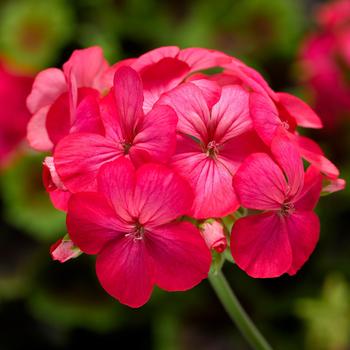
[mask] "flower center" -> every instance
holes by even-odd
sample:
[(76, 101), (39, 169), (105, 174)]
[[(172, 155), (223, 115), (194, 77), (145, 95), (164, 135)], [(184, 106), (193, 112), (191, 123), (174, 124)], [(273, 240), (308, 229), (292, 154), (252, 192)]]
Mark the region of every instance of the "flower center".
[(128, 141), (124, 140), (120, 142), (123, 150), (124, 151), (124, 155), (127, 155), (128, 154), (131, 147), (132, 147), (132, 143)]
[(280, 210), (280, 215), (285, 216), (287, 216), (293, 213), (295, 210), (294, 204), (290, 202), (284, 202)]
[(135, 242), (137, 240), (142, 240), (144, 237), (145, 230), (144, 226), (137, 221), (134, 224), (134, 226), (131, 232), (128, 233), (124, 236), (127, 237), (132, 236)]
[(207, 152), (205, 152), (208, 157), (216, 158), (219, 152), (219, 144), (215, 141), (211, 141), (207, 144), (206, 151)]

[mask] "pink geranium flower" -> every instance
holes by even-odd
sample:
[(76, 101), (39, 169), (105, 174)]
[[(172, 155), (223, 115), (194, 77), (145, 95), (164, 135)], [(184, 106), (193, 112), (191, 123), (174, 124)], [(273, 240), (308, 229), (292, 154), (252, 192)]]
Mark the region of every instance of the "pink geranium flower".
[(238, 266), (251, 276), (261, 278), (276, 277), (286, 273), (292, 275), (296, 273), (310, 256), (318, 240), (320, 227), (319, 220), (313, 210), (319, 198), (322, 185), (322, 177), (316, 167), (310, 166), (304, 175), (303, 163), (297, 149), (285, 136), (279, 135), (271, 142), (271, 149), (276, 162), (269, 155), (262, 153), (253, 154), (247, 158), (236, 173), (233, 183), (242, 205), (247, 208), (264, 211), (263, 213), (252, 215), (239, 219), (233, 226), (231, 238), (231, 248), (232, 254)]
[(33, 78), (28, 76), (22, 76), (14, 73), (0, 63), (0, 103), (1, 107), (0, 114), (0, 167), (5, 166), (9, 160), (11, 155), (20, 142), (25, 138), (26, 128), (28, 122), (30, 118), (30, 114), (25, 104), (26, 98), (31, 88), (33, 82)]
[(73, 242), (86, 254), (97, 254), (96, 271), (100, 282), (107, 292), (124, 304), (134, 307), (140, 307), (149, 300), (154, 285), (169, 291), (180, 291), (190, 289), (207, 276), (211, 260), (210, 254), (198, 230), (192, 224), (175, 220), (188, 213), (192, 203), (193, 196), (190, 188), (186, 182), (171, 170), (162, 165), (150, 164), (143, 165), (136, 171), (129, 160), (121, 158), (102, 167), (98, 177), (98, 192), (92, 192), (73, 194), (69, 204), (67, 223), (69, 234)]
[(239, 86), (226, 86), (221, 89), (214, 82), (206, 81), (205, 85), (201, 82), (192, 81), (181, 85), (162, 97), (159, 103), (170, 105), (177, 113), (179, 120), (177, 128), (178, 132), (177, 150), (171, 161), (172, 166), (189, 182), (195, 192), (195, 198), (192, 209), (192, 215), (196, 218), (219, 217), (224, 216), (236, 210), (239, 206), (239, 202), (232, 187), (232, 177), (238, 167), (247, 155), (258, 150), (263, 146), (253, 131), (248, 107), (249, 93)]
[(206, 244), (209, 249), (214, 250), (220, 253), (224, 252), (227, 246), (227, 240), (224, 231), (223, 225), (217, 221), (215, 220), (210, 219), (201, 224), (201, 232), (202, 236), (204, 239)]
[[(44, 151), (52, 150), (55, 144), (62, 138), (73, 131), (90, 131), (100, 133), (102, 129), (101, 121), (90, 118), (84, 118), (84, 112), (86, 112), (86, 104), (97, 104), (93, 101), (98, 99), (99, 95), (109, 88), (112, 84), (107, 73), (109, 67), (107, 62), (104, 58), (101, 48), (97, 47), (90, 47), (90, 48), (74, 51), (70, 58), (63, 66), (63, 70), (52, 68), (47, 69), (39, 73), (35, 79), (31, 93), (28, 97), (27, 101), (27, 105), (30, 111), (33, 115), (28, 125), (27, 137), (31, 147), (37, 150)], [(79, 103), (87, 99), (80, 108), (78, 107)]]
[[(143, 103), (143, 89), (140, 77), (132, 68), (125, 66), (118, 69), (115, 74), (113, 88), (101, 103), (101, 116), (105, 130), (104, 136), (93, 133), (74, 133), (67, 136), (58, 143), (54, 153), (54, 161), (57, 172), (60, 178), (69, 191), (74, 192), (95, 189), (96, 185), (96, 176), (100, 167), (105, 163), (112, 161), (120, 157), (129, 157), (136, 165), (146, 161), (167, 162), (174, 152), (176, 144), (176, 131), (177, 117), (173, 109), (167, 106), (157, 106), (145, 115), (142, 107)], [(94, 112), (100, 114), (99, 109)]]

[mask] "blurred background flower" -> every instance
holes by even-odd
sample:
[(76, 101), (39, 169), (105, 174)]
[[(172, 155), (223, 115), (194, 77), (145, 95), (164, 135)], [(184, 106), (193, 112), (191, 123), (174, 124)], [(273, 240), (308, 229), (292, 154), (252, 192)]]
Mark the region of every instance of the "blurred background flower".
[[(164, 350), (186, 350), (198, 347), (204, 350), (249, 349), (230, 321), (206, 281), (190, 292), (166, 294), (157, 289), (150, 303), (136, 311), (120, 305), (105, 294), (96, 281), (93, 260), (86, 255), (62, 265), (50, 258), (50, 245), (65, 234), (64, 215), (52, 207), (41, 181), (42, 156), (29, 151), (24, 139), (26, 124), (29, 117), (25, 102), (33, 77), (39, 70), (51, 66), (59, 66), (68, 59), (73, 49), (100, 44), (110, 64), (120, 59), (135, 56), (160, 45), (200, 46), (222, 50), (242, 59), (260, 70), (276, 90), (295, 92), (315, 106), (329, 129), (311, 133), (342, 170), (342, 176), (350, 181), (350, 119), (341, 117), (350, 114), (349, 75), (349, 0), (340, 1), (336, 11), (331, 2), (312, 0), (215, 0), (168, 1), (146, 0), (75, 0), (1, 0), (0, 5), (0, 297), (0, 350), (18, 350), (30, 346), (35, 349), (71, 349), (85, 346), (102, 348), (107, 346)], [(349, 304), (350, 192), (348, 188), (320, 202), (317, 209), (321, 222), (321, 240), (309, 263), (295, 276), (269, 280), (253, 280), (231, 265), (224, 269), (242, 302), (261, 330), (277, 349), (292, 350), (297, 348), (335, 350), (350, 349)]]

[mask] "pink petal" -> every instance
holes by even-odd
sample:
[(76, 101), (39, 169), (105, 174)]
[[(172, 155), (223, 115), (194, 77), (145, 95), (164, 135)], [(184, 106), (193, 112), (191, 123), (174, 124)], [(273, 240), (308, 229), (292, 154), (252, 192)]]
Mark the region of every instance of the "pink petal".
[(208, 68), (218, 67), (231, 62), (232, 58), (222, 52), (200, 48), (186, 48), (188, 49), (181, 50), (177, 57), (180, 60), (186, 62), (191, 69), (191, 72), (201, 70), (210, 69)]
[(192, 216), (197, 218), (222, 217), (236, 210), (239, 205), (237, 198), (232, 186), (232, 175), (224, 164), (220, 161), (209, 157), (204, 153), (186, 153), (180, 154), (173, 157), (172, 165), (177, 172), (187, 180), (193, 189), (195, 196), (192, 208)]
[(98, 189), (100, 193), (103, 193), (120, 218), (126, 221), (132, 221), (131, 212), (133, 212), (133, 198), (136, 179), (134, 167), (131, 162), (123, 157), (103, 165), (100, 170), (98, 176)]
[(208, 220), (201, 225), (201, 231), (202, 237), (203, 237), (208, 248), (212, 250), (216, 250), (217, 252), (221, 253), (226, 249), (227, 245), (227, 241), (226, 237), (224, 233), (224, 229), (222, 224), (215, 220)]
[(143, 100), (143, 89), (141, 80), (138, 74), (131, 68), (127, 66), (123, 66), (116, 71), (114, 79), (114, 92), (117, 114), (123, 134), (127, 141), (131, 141), (133, 139), (134, 133), (138, 120), (143, 117), (143, 112), (142, 108)]
[(96, 134), (82, 133), (69, 134), (57, 144), (54, 155), (54, 160), (56, 169), (64, 185), (72, 192), (78, 192), (92, 190), (96, 189), (96, 179), (99, 168), (105, 163), (118, 158), (123, 154), (120, 145), (107, 139), (102, 136)]
[(316, 142), (306, 137), (302, 136), (296, 136), (295, 138), (297, 143), (299, 147), (300, 153), (304, 158), (319, 169), (323, 173), (332, 179), (338, 178), (339, 174), (339, 171), (336, 166), (323, 155), (323, 152)]
[(55, 208), (62, 211), (67, 212), (68, 208), (68, 204), (72, 193), (66, 190), (55, 189), (55, 190), (49, 192), (49, 196), (52, 203)]
[(219, 86), (216, 82), (206, 79), (208, 78), (201, 79), (203, 78), (199, 78), (195, 79), (192, 79), (186, 80), (197, 86), (201, 91), (206, 101), (209, 108), (210, 110), (213, 106), (213, 105), (217, 103), (219, 99), (221, 94), (221, 90)]
[(70, 109), (69, 97), (68, 93), (62, 93), (51, 106), (47, 113), (46, 122), (46, 129), (48, 133), (50, 139), (54, 145), (58, 143), (63, 137), (69, 134), (71, 126)]
[(88, 254), (96, 254), (109, 242), (114, 239), (123, 237), (125, 233), (130, 231), (130, 226), (117, 217), (115, 212), (102, 194), (93, 192), (87, 192), (83, 193), (73, 194), (69, 202), (67, 218), (67, 226), (70, 237), (75, 244), (84, 252)]
[(222, 88), (222, 91), (220, 99), (212, 108), (210, 125), (212, 125), (215, 130), (213, 139), (220, 143), (223, 143), (247, 131), (252, 128), (252, 123), (249, 114), (249, 107), (248, 102), (249, 98), (249, 94), (239, 86), (228, 86)]
[(287, 233), (286, 225), (281, 217), (275, 213), (262, 213), (264, 214), (253, 215), (241, 218), (237, 220), (232, 229), (231, 240), (231, 250), (233, 258), (239, 267), (252, 277), (259, 278), (267, 278), (278, 277), (289, 270), (292, 262), (292, 252)]
[(165, 47), (161, 47), (150, 51), (142, 55), (132, 64), (132, 68), (138, 71), (140, 71), (144, 68), (148, 66), (158, 62), (162, 59), (168, 57), (175, 58), (179, 52), (180, 50), (178, 47), (174, 46), (169, 46)]
[(310, 211), (314, 209), (319, 199), (322, 187), (322, 176), (317, 168), (311, 165), (308, 168), (305, 174), (304, 185), (300, 193), (294, 200), (294, 204), (296, 209), (301, 210), (305, 210)]
[(192, 224), (185, 222), (169, 224), (152, 229), (147, 235), (146, 244), (147, 250), (154, 261), (155, 271), (155, 284), (168, 291), (181, 291), (191, 289), (208, 276), (211, 260), (211, 255), (198, 230)]
[(285, 222), (293, 257), (291, 266), (287, 274), (294, 275), (309, 258), (315, 247), (319, 239), (320, 225), (317, 215), (311, 211), (296, 211), (291, 215), (286, 217)]
[(272, 100), (268, 96), (258, 93), (250, 93), (249, 103), (251, 116), (253, 123), (255, 129), (258, 134), (267, 145), (270, 145), (272, 140), (275, 135), (277, 128), (282, 125), (282, 123), (279, 117), (277, 109)]
[(136, 308), (145, 304), (149, 299), (151, 295), (154, 283), (153, 278), (153, 263), (147, 252), (143, 240), (135, 240), (131, 237), (124, 237), (113, 241), (105, 247), (97, 257), (96, 264), (96, 272), (99, 280), (103, 288), (111, 295), (123, 304)]
[(242, 164), (237, 171), (233, 180), (233, 184), (236, 192), (242, 205), (247, 208), (262, 210), (279, 210), (286, 197), (287, 189), (287, 184), (281, 170), (271, 158), (267, 154), (261, 153), (256, 153), (249, 156)]
[(164, 224), (189, 213), (193, 199), (193, 194), (190, 187), (187, 182), (172, 170), (164, 166), (155, 164), (145, 164), (138, 169), (136, 173), (136, 186), (134, 196), (134, 204), (132, 208), (134, 217), (138, 217), (141, 224), (145, 224), (148, 227), (158, 226)]
[(179, 119), (178, 122), (178, 131), (181, 133), (193, 136), (205, 142), (207, 138), (207, 127), (210, 117), (210, 113), (205, 99), (200, 89), (192, 83), (186, 83), (181, 85), (162, 97), (159, 104), (163, 104), (168, 105), (174, 109)]
[(104, 88), (102, 79), (101, 78), (106, 71), (109, 67), (107, 61), (104, 59), (102, 49), (99, 47), (95, 46), (88, 48), (79, 50), (75, 50), (68, 61), (63, 65), (63, 70), (67, 78), (71, 73), (74, 78), (78, 87), (91, 87), (101, 91)]
[(346, 185), (346, 181), (344, 179), (338, 178), (336, 179), (326, 179), (326, 184), (322, 189), (322, 193), (324, 194), (328, 194), (332, 193), (345, 189)]
[(287, 195), (291, 198), (298, 194), (301, 190), (303, 186), (304, 180), (304, 172), (303, 163), (297, 146), (292, 142), (290, 140), (286, 134), (277, 132), (277, 134), (272, 141), (271, 146), (271, 150), (277, 162), (281, 167), (285, 173), (288, 180), (288, 188)]
[(148, 153), (153, 161), (162, 162), (166, 162), (174, 154), (176, 146), (176, 128), (178, 119), (174, 110), (167, 106), (156, 106), (145, 116), (137, 131), (137, 134), (133, 141), (133, 145), (130, 149), (131, 158), (135, 150), (142, 150)]
[(162, 59), (156, 63), (144, 68), (140, 73), (143, 82), (145, 99), (144, 104), (145, 113), (149, 111), (157, 101), (162, 94), (172, 89), (181, 83), (185, 78), (189, 70), (188, 65), (178, 59), (168, 57)]
[(46, 119), (48, 111), (51, 106), (47, 106), (42, 108), (32, 116), (27, 126), (27, 138), (29, 143), (32, 148), (38, 151), (49, 151), (53, 148), (53, 144), (50, 139), (46, 127)]
[(27, 99), (27, 106), (31, 113), (35, 114), (41, 109), (52, 104), (61, 94), (67, 90), (65, 77), (62, 71), (56, 68), (50, 68), (45, 70), (44, 70), (37, 75), (33, 84), (32, 90), (30, 94)]
[(280, 103), (292, 117), (296, 120), (297, 124), (304, 127), (315, 128), (322, 128), (322, 123), (320, 119), (314, 111), (304, 102), (300, 99), (290, 94), (286, 93), (277, 93), (278, 98)]
[(98, 101), (98, 97), (95, 93), (91, 93), (84, 97), (77, 107), (76, 112), (75, 120), (70, 130), (71, 133), (76, 132), (84, 132), (91, 133), (104, 134), (104, 127), (102, 123)]

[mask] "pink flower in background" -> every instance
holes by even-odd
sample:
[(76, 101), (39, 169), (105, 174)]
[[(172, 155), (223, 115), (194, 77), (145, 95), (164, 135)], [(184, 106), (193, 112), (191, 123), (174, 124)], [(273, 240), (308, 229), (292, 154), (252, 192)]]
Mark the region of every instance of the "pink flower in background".
[(143, 92), (142, 83), (138, 74), (131, 67), (120, 67), (115, 74), (113, 88), (101, 103), (101, 116), (105, 130), (105, 136), (91, 133), (74, 133), (66, 137), (59, 142), (54, 153), (54, 161), (57, 172), (63, 183), (69, 191), (74, 192), (95, 189), (97, 172), (104, 163), (112, 161), (120, 157), (129, 157), (136, 165), (146, 161), (167, 162), (174, 152), (176, 144), (176, 129), (177, 117), (173, 109), (167, 106), (156, 106), (146, 115), (143, 111)]
[(335, 128), (343, 118), (350, 116), (350, 83), (348, 79), (350, 68), (350, 0), (341, 0), (329, 3), (321, 7), (317, 15), (319, 27), (317, 31), (309, 36), (302, 45), (300, 55), (301, 79), (307, 86), (312, 96), (315, 108), (321, 117), (326, 129), (331, 130)]
[(211, 259), (210, 254), (198, 230), (191, 223), (174, 221), (189, 212), (192, 203), (193, 195), (187, 183), (175, 173), (164, 166), (153, 164), (142, 165), (136, 172), (129, 160), (121, 158), (102, 167), (98, 179), (98, 192), (75, 193), (69, 203), (67, 225), (71, 239), (84, 253), (97, 254), (96, 271), (101, 284), (108, 292), (122, 303), (134, 307), (142, 306), (150, 297), (154, 285), (169, 291), (188, 290), (207, 277)]
[(28, 76), (21, 76), (10, 71), (10, 70), (0, 63), (0, 103), (1, 107), (0, 112), (0, 167), (5, 166), (9, 160), (11, 155), (19, 144), (25, 137), (27, 124), (30, 118), (30, 114), (26, 106), (26, 98), (30, 91), (33, 82), (33, 78)]
[(188, 181), (194, 190), (195, 196), (191, 214), (196, 218), (219, 217), (224, 216), (234, 211), (240, 206), (232, 185), (232, 177), (238, 167), (247, 155), (263, 146), (253, 131), (248, 107), (249, 93), (239, 86), (226, 86), (221, 89), (215, 83), (211, 83), (212, 87), (210, 91), (215, 92), (205, 95), (202, 89), (195, 85), (194, 81), (182, 85), (162, 97), (159, 103), (171, 106), (177, 113), (179, 120), (177, 128), (178, 132), (177, 150), (171, 161), (172, 167)]
[[(101, 48), (97, 47), (90, 47), (90, 48), (74, 51), (70, 58), (63, 66), (63, 70), (52, 68), (47, 69), (39, 73), (35, 79), (32, 91), (28, 97), (27, 101), (27, 105), (30, 111), (33, 115), (28, 125), (28, 129), (27, 138), (32, 148), (42, 151), (47, 151), (52, 150), (56, 143), (62, 138), (73, 131), (102, 132), (102, 125), (100, 120), (92, 118), (80, 118), (86, 111), (86, 105), (92, 104), (94, 109), (100, 95), (113, 84), (108, 78), (107, 73), (109, 67), (107, 62), (104, 58)], [(80, 102), (84, 106), (79, 106)]]
[(268, 155), (263, 153), (256, 153), (247, 158), (237, 172), (234, 181), (234, 186), (243, 206), (250, 209), (260, 210), (264, 213), (249, 216), (239, 219), (233, 226), (231, 238), (231, 249), (233, 257), (238, 266), (251, 276), (261, 278), (276, 277), (286, 273), (293, 275), (299, 270), (312, 253), (318, 240), (320, 227), (319, 220), (313, 210), (319, 198), (322, 185), (322, 177), (318, 170), (311, 165), (304, 175), (303, 163), (297, 150), (287, 137), (277, 136), (272, 140), (271, 149), (276, 162)]

